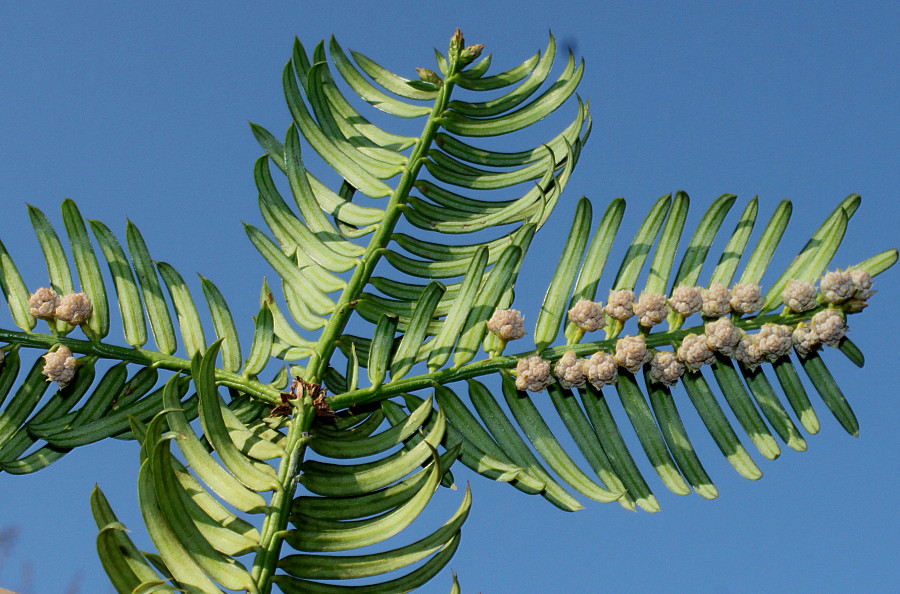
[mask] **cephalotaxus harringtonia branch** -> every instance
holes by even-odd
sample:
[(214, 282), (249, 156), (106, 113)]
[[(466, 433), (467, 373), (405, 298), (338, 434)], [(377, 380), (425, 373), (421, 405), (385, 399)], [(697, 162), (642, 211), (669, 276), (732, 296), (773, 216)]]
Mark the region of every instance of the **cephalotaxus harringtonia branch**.
[[(603, 302), (594, 301), (624, 214), (624, 199), (612, 200), (592, 234), (592, 202), (582, 197), (533, 329), (534, 350), (504, 355), (506, 345), (527, 335), (523, 315), (512, 307), (526, 252), (562, 197), (593, 126), (588, 103), (575, 95), (585, 70), (570, 52), (556, 80), (549, 79), (557, 53), (555, 40), (520, 65), (489, 76), (492, 59), (456, 31), (434, 69), (416, 68), (417, 81), (394, 74), (360, 53), (344, 50), (333, 38), (308, 51), (297, 39), (282, 80), (292, 120), (283, 139), (252, 123), (263, 153), (253, 169), (264, 226), (244, 225), (249, 240), (271, 268), (260, 292), (249, 352), (242, 352), (235, 319), (216, 285), (201, 276), (202, 299), (194, 299), (180, 272), (154, 259), (136, 226), (127, 223), (124, 246), (102, 222), (84, 219), (71, 199), (61, 205), (67, 245), (38, 207), (28, 211), (47, 264), (47, 285), (31, 291), (0, 242), (0, 287), (17, 330), (0, 330), (0, 470), (10, 474), (36, 473), (74, 449), (109, 437), (140, 440), (139, 505), (155, 554), (137, 549), (99, 488), (91, 495), (99, 555), (117, 591), (158, 591), (337, 591), (333, 581), (378, 578), (377, 591), (410, 591), (438, 575), (458, 547), (472, 499), (467, 489), (453, 515), (427, 536), (388, 550), (385, 544), (423, 513), (439, 485), (452, 486), (454, 462), (571, 512), (583, 507), (569, 489), (594, 500), (655, 512), (661, 508), (635, 462), (610, 406), (621, 406), (653, 469), (669, 491), (712, 499), (718, 494), (692, 447), (670, 388), (679, 383), (727, 461), (748, 480), (762, 476), (719, 404), (725, 401), (754, 445), (769, 460), (781, 453), (773, 433), (795, 451), (807, 446), (765, 374), (771, 368), (804, 429), (815, 434), (819, 426), (798, 371), (800, 366), (842, 426), (856, 435), (858, 422), (818, 352), (834, 345), (860, 366), (863, 355), (846, 335), (847, 317), (867, 307), (874, 277), (896, 263), (897, 250), (885, 251), (854, 267), (825, 273), (861, 200), (854, 194), (843, 200), (765, 294), (761, 284), (790, 218), (791, 204), (784, 200), (770, 217), (753, 250), (746, 249), (758, 215), (758, 200), (749, 201), (704, 287), (699, 286), (711, 247), (736, 197), (727, 193), (711, 203), (673, 269), (690, 202), (684, 191), (658, 199), (641, 223)], [(550, 402), (570, 435), (561, 444), (546, 423)], [(551, 134), (541, 132), (562, 106), (574, 107), (574, 116)], [(326, 175), (307, 170), (302, 155), (308, 148), (318, 153)], [(115, 308), (126, 347), (107, 342)], [(523, 149), (514, 136), (527, 128), (542, 137)], [(574, 443), (593, 472), (587, 474), (566, 452)], [(42, 353), (20, 379), (22, 352)], [(408, 122), (395, 131), (380, 127), (394, 116)]]

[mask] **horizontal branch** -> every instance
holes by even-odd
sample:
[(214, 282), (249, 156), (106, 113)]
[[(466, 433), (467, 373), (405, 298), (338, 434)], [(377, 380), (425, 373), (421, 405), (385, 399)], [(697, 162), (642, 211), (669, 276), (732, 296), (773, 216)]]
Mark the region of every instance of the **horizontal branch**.
[[(56, 345), (63, 345), (71, 349), (73, 353), (96, 356), (103, 359), (123, 361), (178, 372), (191, 373), (191, 360), (137, 348), (117, 346), (103, 343), (45, 334), (0, 329), (0, 341), (32, 348), (49, 350)], [(280, 404), (280, 391), (241, 375), (216, 368), (215, 379), (217, 384), (236, 389), (243, 393), (271, 404)]]
[[(484, 360), (413, 377), (405, 378), (377, 386), (372, 386), (351, 391), (331, 397), (328, 401), (330, 408), (335, 411), (372, 402), (382, 401), (402, 393), (437, 386), (481, 376), (515, 367), (519, 359), (532, 355), (533, 351), (491, 358)], [(552, 361), (557, 360), (570, 350), (579, 356), (590, 355), (599, 351), (613, 351), (618, 337), (606, 340), (547, 348), (539, 352), (542, 358)], [(816, 313), (826, 307), (824, 305), (816, 309), (798, 314), (773, 314), (736, 320), (735, 326), (745, 330), (755, 330), (768, 323), (793, 325), (809, 319)], [(667, 345), (680, 340), (690, 333), (704, 333), (704, 324), (693, 327), (664, 332), (649, 333), (643, 334), (647, 347), (657, 347)]]

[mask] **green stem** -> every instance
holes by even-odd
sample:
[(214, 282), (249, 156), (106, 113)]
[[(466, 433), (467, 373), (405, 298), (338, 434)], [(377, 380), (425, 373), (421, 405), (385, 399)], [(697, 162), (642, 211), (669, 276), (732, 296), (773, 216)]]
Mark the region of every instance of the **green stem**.
[[(434, 106), (421, 134), (408, 159), (408, 164), (388, 202), (383, 220), (379, 223), (358, 265), (335, 307), (334, 312), (322, 332), (307, 366), (306, 381), (313, 384), (319, 383), (330, 361), (339, 339), (352, 315), (354, 305), (368, 282), (390, 239), (429, 150), (440, 124), (440, 119), (448, 104), (456, 69), (455, 64), (437, 97)], [(286, 452), (279, 468), (279, 479), (283, 489), (275, 493), (264, 523), (260, 545), (262, 549), (254, 563), (253, 576), (262, 594), (268, 594), (271, 590), (272, 581), (280, 555), (280, 550), (290, 511), (290, 505), (297, 487), (296, 477), (299, 473), (308, 440), (308, 431), (315, 416), (311, 400), (305, 396), (301, 403), (296, 405), (295, 416), (288, 434)]]
[[(105, 359), (112, 359), (179, 372), (191, 373), (191, 360), (139, 348), (117, 346), (104, 343), (60, 336), (0, 329), (0, 341), (43, 350), (48, 350), (57, 345), (64, 345), (74, 353), (94, 356)], [(215, 379), (217, 384), (233, 388), (271, 404), (280, 404), (280, 391), (254, 380), (241, 375), (216, 368)]]
[(439, 93), (434, 106), (421, 134), (408, 159), (408, 164), (401, 177), (386, 206), (384, 219), (378, 225), (351, 279), (337, 302), (334, 312), (321, 334), (307, 368), (307, 381), (317, 383), (321, 378), (329, 362), (340, 337), (351, 317), (354, 303), (368, 282), (389, 241), (408, 199), (419, 172), (424, 163), (449, 101), (455, 75), (451, 74), (445, 81)]
[(294, 403), (295, 409), (288, 434), (285, 447), (287, 454), (282, 460), (278, 473), (278, 480), (282, 487), (274, 493), (263, 525), (260, 542), (261, 552), (256, 556), (251, 576), (258, 585), (260, 594), (267, 594), (271, 591), (272, 579), (277, 568), (284, 531), (288, 523), (291, 507), (304, 454), (310, 438), (309, 430), (315, 417), (315, 413), (311, 398), (306, 394)]

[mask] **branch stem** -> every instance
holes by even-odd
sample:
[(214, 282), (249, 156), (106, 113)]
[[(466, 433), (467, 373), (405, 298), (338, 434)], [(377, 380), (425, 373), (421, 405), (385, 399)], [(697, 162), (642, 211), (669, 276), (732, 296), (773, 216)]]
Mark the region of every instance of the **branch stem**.
[(312, 400), (308, 394), (304, 394), (302, 398), (294, 401), (294, 413), (286, 440), (286, 454), (279, 467), (278, 480), (282, 488), (273, 493), (268, 512), (262, 528), (260, 543), (261, 550), (255, 560), (251, 575), (262, 594), (271, 593), (272, 579), (277, 568), (284, 531), (288, 523), (293, 497), (296, 490), (300, 468), (310, 438), (309, 431), (315, 416)]
[[(450, 75), (445, 80), (422, 132), (412, 150), (400, 179), (387, 204), (383, 220), (379, 223), (347, 286), (342, 293), (327, 324), (323, 329), (307, 367), (306, 382), (316, 385), (320, 382), (341, 336), (353, 313), (353, 302), (357, 300), (371, 277), (387, 246), (430, 148), (440, 124), (440, 119), (447, 107), (453, 86), (452, 80), (459, 67), (453, 60)], [(297, 487), (297, 480), (308, 440), (308, 431), (315, 417), (315, 412), (311, 399), (305, 395), (295, 406), (295, 413), (287, 439), (286, 454), (282, 459), (278, 474), (283, 489), (273, 495), (271, 506), (264, 521), (260, 545), (262, 549), (254, 562), (253, 577), (263, 594), (270, 592), (290, 511), (290, 505)]]
[[(48, 350), (57, 345), (64, 345), (74, 353), (121, 361), (178, 372), (191, 373), (191, 360), (134, 347), (122, 347), (101, 342), (84, 340), (54, 335), (0, 329), (0, 341), (37, 349)], [(271, 404), (280, 404), (280, 391), (247, 377), (220, 369), (215, 370), (215, 380), (217, 384), (232, 388)]]
[[(384, 400), (403, 393), (481, 376), (515, 367), (518, 360), (534, 354), (534, 350), (510, 355), (498, 356), (459, 366), (343, 393), (328, 399), (329, 407), (335, 411), (351, 407)], [(599, 351), (614, 351), (618, 335), (607, 340), (559, 346), (545, 349), (539, 353), (542, 358), (553, 361), (557, 360), (568, 351), (574, 351), (577, 356), (590, 355)], [(801, 314), (773, 314), (736, 320), (734, 325), (747, 331), (757, 329), (768, 323), (793, 325), (810, 318), (821, 308)], [(652, 348), (667, 345), (679, 340), (692, 333), (704, 333), (704, 325), (664, 332), (650, 333), (644, 335), (647, 346)]]
[(409, 194), (426, 159), (426, 155), (432, 144), (443, 114), (447, 107), (454, 84), (455, 71), (446, 79), (436, 99), (431, 113), (418, 140), (412, 150), (400, 179), (387, 204), (383, 220), (379, 223), (357, 267), (346, 288), (342, 293), (328, 322), (322, 332), (308, 364), (306, 381), (317, 383), (321, 380), (341, 335), (352, 315), (353, 309), (351, 302), (357, 300), (371, 277), (377, 264), (382, 256), (405, 206), (409, 199)]

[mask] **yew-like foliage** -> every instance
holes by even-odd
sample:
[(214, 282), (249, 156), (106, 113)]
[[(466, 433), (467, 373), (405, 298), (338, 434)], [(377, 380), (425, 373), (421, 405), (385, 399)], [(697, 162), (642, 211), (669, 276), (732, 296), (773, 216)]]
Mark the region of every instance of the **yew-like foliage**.
[[(634, 238), (618, 238), (626, 202), (616, 198), (596, 219), (589, 199), (579, 202), (534, 324), (525, 324), (513, 306), (523, 258), (564, 193), (592, 127), (589, 105), (575, 94), (584, 69), (571, 54), (551, 78), (558, 51), (552, 36), (546, 49), (506, 72), (490, 73), (491, 58), (456, 32), (433, 70), (418, 68), (419, 80), (406, 80), (332, 39), (309, 50), (297, 41), (282, 80), (292, 120), (284, 135), (251, 126), (264, 152), (254, 167), (265, 230), (246, 224), (246, 234), (267, 265), (252, 329), (252, 349), (242, 353), (236, 320), (214, 282), (202, 278), (202, 295), (193, 295), (173, 266), (153, 260), (138, 228), (128, 222), (122, 242), (104, 223), (84, 219), (73, 201), (62, 203), (62, 234), (36, 206), (28, 210), (48, 267), (45, 287), (26, 287), (7, 248), (0, 242), (0, 283), (14, 328), (0, 328), (0, 468), (8, 475), (39, 471), (77, 447), (112, 437), (140, 441), (139, 506), (156, 552), (139, 551), (98, 487), (90, 497), (100, 557), (114, 587), (121, 592), (181, 591), (340, 592), (362, 584), (366, 592), (412, 591), (438, 574), (456, 551), (472, 500), (467, 487), (454, 514), (420, 540), (405, 538), (404, 529), (425, 512), (435, 491), (454, 484), (450, 469), (456, 462), (568, 511), (579, 510), (585, 498), (655, 513), (660, 505), (633, 457), (645, 455), (664, 486), (674, 493), (718, 497), (677, 410), (692, 405), (730, 465), (748, 480), (762, 476), (746, 445), (774, 460), (783, 445), (801, 452), (819, 427), (813, 390), (848, 432), (857, 434), (857, 420), (824, 361), (832, 347), (861, 366), (863, 354), (845, 335), (848, 324), (872, 296), (872, 279), (895, 263), (897, 250), (884, 251), (847, 269), (827, 271), (861, 199), (852, 194), (836, 206), (785, 271), (768, 271), (791, 214), (789, 201), (761, 220), (756, 199), (744, 204), (735, 224), (724, 222), (738, 199), (728, 193), (711, 203), (694, 229), (685, 229), (690, 199), (682, 192), (662, 197), (648, 210)], [(522, 134), (558, 110), (569, 121), (531, 147), (520, 148)], [(546, 420), (552, 408), (570, 434), (558, 441)], [(303, 151), (314, 151), (325, 165), (313, 172), (304, 166)], [(621, 433), (635, 431), (643, 452), (630, 451)], [(616, 241), (628, 247), (621, 261), (609, 262)], [(631, 427), (616, 425), (613, 407), (623, 408)], [(516, 339), (527, 332), (535, 348), (515, 349)], [(590, 468), (577, 465), (568, 449), (576, 447)], [(216, 336), (205, 335), (201, 320), (208, 315)], [(107, 338), (115, 326), (125, 345)], [(392, 132), (380, 123), (404, 119)], [(722, 410), (728, 407), (739, 423), (734, 427)]]

